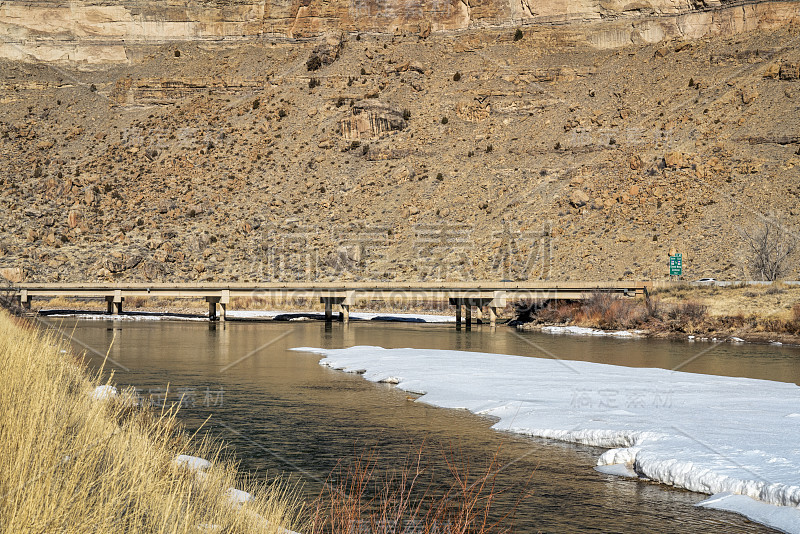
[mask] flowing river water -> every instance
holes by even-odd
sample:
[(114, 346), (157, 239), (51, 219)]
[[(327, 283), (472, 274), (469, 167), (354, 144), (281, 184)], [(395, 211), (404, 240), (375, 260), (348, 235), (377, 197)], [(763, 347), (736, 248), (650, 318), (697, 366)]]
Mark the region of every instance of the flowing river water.
[[(603, 449), (518, 436), (491, 430), (492, 421), (469, 413), (428, 406), (390, 385), (371, 383), (360, 377), (319, 366), (319, 356), (288, 350), (296, 346), (335, 348), (363, 345), (459, 350), (581, 360), (637, 367), (679, 368), (687, 372), (739, 376), (800, 383), (800, 348), (782, 346), (717, 344), (563, 336), (535, 333), (520, 333), (509, 327), (478, 327), (470, 331), (456, 331), (453, 325), (375, 322), (326, 323), (320, 322), (232, 322), (210, 325), (206, 322), (48, 319), (78, 340), (77, 351), (91, 346), (87, 355), (90, 365), (97, 369), (109, 347), (117, 385), (131, 385), (153, 401), (182, 402), (180, 418), (191, 431), (211, 416), (203, 428), (230, 443), (243, 469), (263, 475), (283, 474), (299, 480), (311, 499), (340, 459), (349, 460), (372, 450), (380, 457), (378, 470), (397, 465), (424, 443), (436, 462), (441, 450), (457, 449), (457, 457), (473, 469), (485, 466), (496, 452), (503, 469), (495, 483), (503, 491), (494, 510), (499, 516), (515, 509), (515, 532), (772, 532), (737, 515), (695, 507), (706, 496), (651, 483), (603, 474), (592, 469)], [(449, 479), (443, 462), (439, 459), (438, 478)]]

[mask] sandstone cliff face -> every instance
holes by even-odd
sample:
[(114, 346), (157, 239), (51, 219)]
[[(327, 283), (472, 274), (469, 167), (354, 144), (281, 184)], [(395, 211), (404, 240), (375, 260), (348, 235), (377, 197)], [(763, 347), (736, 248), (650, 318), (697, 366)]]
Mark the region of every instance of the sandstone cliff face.
[(484, 0), (269, 0), (262, 2), (251, 0), (173, 0), (169, 2), (150, 0), (123, 0), (112, 5), (100, 0), (17, 0), (0, 3), (0, 57), (17, 60), (74, 63), (88, 65), (128, 62), (130, 48), (137, 45), (189, 40), (232, 41), (313, 37), (330, 31), (342, 32), (416, 33), (425, 38), (431, 32), (486, 27), (595, 22), (599, 24), (578, 28), (576, 32), (597, 48), (610, 48), (639, 43), (651, 43), (675, 37), (694, 38), (773, 27), (799, 16), (798, 2), (768, 2), (745, 5), (717, 0), (646, 0), (629, 2), (625, 0)]

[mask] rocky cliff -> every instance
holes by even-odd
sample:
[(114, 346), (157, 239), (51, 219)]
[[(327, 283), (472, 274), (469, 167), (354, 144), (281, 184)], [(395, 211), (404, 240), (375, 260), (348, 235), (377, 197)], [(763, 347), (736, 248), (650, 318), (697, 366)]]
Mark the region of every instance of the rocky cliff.
[(424, 37), (433, 32), (481, 28), (562, 26), (567, 23), (583, 23), (575, 32), (575, 38), (600, 48), (612, 48), (631, 44), (652, 43), (677, 37), (689, 39), (776, 27), (798, 16), (798, 2), (749, 2), (718, 0), (644, 0), (640, 1), (596, 0), (432, 0), (187, 0), (122, 0), (115, 2), (100, 0), (16, 0), (0, 2), (0, 57), (18, 60), (57, 62), (91, 65), (131, 61), (132, 47), (177, 41), (257, 42), (263, 40), (310, 38), (331, 32), (413, 34)]

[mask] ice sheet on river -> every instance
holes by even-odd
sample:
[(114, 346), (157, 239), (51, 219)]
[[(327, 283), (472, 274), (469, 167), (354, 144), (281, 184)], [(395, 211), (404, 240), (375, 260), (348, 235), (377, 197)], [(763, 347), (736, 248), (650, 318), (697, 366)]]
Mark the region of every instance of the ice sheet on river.
[[(331, 368), (364, 373), (364, 378), (376, 382), (395, 378), (400, 388), (425, 395), (419, 400), (437, 406), (462, 409), (498, 418), (495, 429), (598, 446), (610, 449), (599, 457), (598, 465), (625, 464), (641, 477), (707, 494), (732, 493), (783, 507), (779, 529), (800, 532), (800, 387), (788, 383), (677, 372), (661, 369), (633, 368), (586, 362), (455, 351), (416, 349), (388, 349), (362, 346), (343, 349), (295, 348), (325, 356), (320, 363)], [(748, 516), (748, 507), (728, 498), (729, 508)], [(754, 520), (766, 521), (763, 514)]]

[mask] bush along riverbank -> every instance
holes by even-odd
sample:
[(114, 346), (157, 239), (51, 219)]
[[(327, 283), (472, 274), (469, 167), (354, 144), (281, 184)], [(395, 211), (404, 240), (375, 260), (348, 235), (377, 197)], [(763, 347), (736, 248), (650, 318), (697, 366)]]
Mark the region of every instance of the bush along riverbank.
[(176, 421), (175, 411), (165, 407), (158, 411), (137, 406), (130, 395), (101, 382), (98, 374), (93, 377), (86, 366), (72, 357), (67, 344), (0, 310), (0, 445), (0, 521), (4, 532), (83, 532), (176, 533), (180, 532), (275, 533), (301, 529), (302, 505), (294, 489), (281, 482), (256, 482), (240, 475), (219, 444), (187, 435)]
[[(645, 297), (635, 299), (621, 298), (605, 293), (596, 293), (584, 301), (519, 302), (515, 304), (518, 329), (556, 332), (598, 334), (609, 333), (678, 339), (800, 344), (800, 289), (773, 284), (765, 287), (734, 287), (730, 288), (682, 286), (653, 292)], [(566, 329), (552, 327), (571, 327)]]

